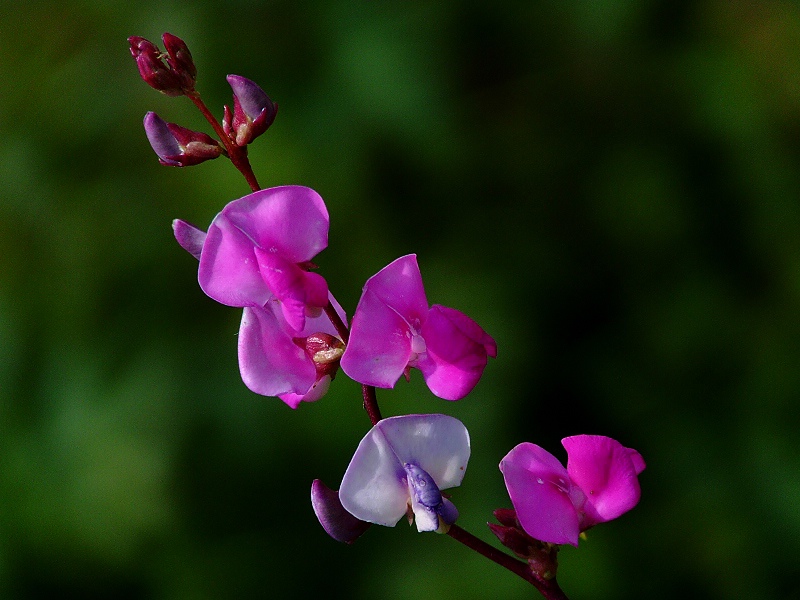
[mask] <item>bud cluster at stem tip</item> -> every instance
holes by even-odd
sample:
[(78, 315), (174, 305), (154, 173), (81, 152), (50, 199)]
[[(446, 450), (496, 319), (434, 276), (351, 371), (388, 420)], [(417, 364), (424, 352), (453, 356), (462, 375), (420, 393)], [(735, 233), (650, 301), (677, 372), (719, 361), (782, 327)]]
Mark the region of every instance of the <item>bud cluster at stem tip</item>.
[(197, 72), (190, 52), (184, 41), (169, 33), (164, 33), (162, 39), (166, 52), (160, 51), (156, 45), (144, 38), (137, 36), (129, 36), (130, 51), (137, 64), (142, 79), (153, 88), (169, 96), (178, 96), (185, 95), (194, 91)]

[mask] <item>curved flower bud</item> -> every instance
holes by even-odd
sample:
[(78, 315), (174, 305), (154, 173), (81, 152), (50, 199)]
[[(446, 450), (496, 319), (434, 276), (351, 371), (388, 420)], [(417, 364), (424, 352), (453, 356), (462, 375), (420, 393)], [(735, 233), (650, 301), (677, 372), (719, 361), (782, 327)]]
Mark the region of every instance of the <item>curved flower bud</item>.
[(345, 510), (340, 501), (338, 492), (329, 488), (317, 478), (312, 484), (311, 493), (312, 507), (321, 525), (330, 536), (336, 540), (344, 543), (351, 544), (367, 530), (371, 524), (358, 519)]
[(367, 281), (353, 319), (349, 342), (341, 362), (342, 368), (349, 377), (363, 384), (386, 388), (393, 387), (402, 374), (406, 374), (411, 367), (419, 368), (428, 386), (435, 395), (448, 400), (458, 400), (467, 395), (478, 382), (490, 356), (496, 358), (497, 348), (494, 339), (470, 318), (455, 309), (437, 305), (429, 308), (416, 258), (413, 254), (397, 259)]
[(361, 441), (346, 471), (338, 494), (345, 509), (360, 520), (392, 527), (410, 511), (415, 518), (418, 531), (434, 531), (445, 532), (458, 516), (458, 512), (453, 504), (441, 495), (441, 490), (460, 485), (466, 468), (470, 453), (469, 436), (463, 424), (455, 418), (444, 415), (406, 415), (385, 419), (376, 424)]
[(169, 166), (191, 166), (220, 156), (222, 150), (217, 141), (205, 133), (192, 131), (172, 123), (164, 122), (155, 112), (148, 112), (144, 118), (144, 128), (149, 141), (161, 164)]
[(624, 447), (615, 440), (602, 436), (579, 435), (561, 440), (568, 453), (568, 463), (571, 467), (566, 468), (551, 454), (535, 444), (523, 443), (513, 448), (499, 464), (519, 522), (526, 533), (537, 540), (554, 544), (568, 543), (577, 547), (580, 533), (597, 524), (616, 518), (636, 505), (641, 495), (637, 476), (644, 468), (644, 462), (638, 452)]
[(233, 91), (234, 108), (232, 113), (226, 105), (223, 121), (223, 129), (235, 142), (239, 146), (245, 146), (268, 129), (275, 119), (278, 107), (256, 83), (246, 78), (236, 75), (228, 75), (227, 80)]

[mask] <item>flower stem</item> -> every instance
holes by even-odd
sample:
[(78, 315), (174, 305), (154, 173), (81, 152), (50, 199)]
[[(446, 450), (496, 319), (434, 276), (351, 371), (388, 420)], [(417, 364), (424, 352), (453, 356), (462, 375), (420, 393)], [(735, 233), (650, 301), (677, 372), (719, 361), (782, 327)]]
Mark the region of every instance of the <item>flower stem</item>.
[(237, 146), (224, 131), (221, 125), (202, 100), (197, 90), (186, 94), (189, 99), (194, 103), (212, 127), (224, 146), (228, 157), (232, 163), (242, 174), (253, 192), (257, 191), (261, 189), (250, 164), (247, 154), (247, 146)]
[(527, 563), (517, 559), (497, 549), (453, 523), (447, 533), (451, 537), (507, 569), (533, 585), (547, 600), (569, 600), (554, 578), (550, 579), (545, 579), (534, 573)]

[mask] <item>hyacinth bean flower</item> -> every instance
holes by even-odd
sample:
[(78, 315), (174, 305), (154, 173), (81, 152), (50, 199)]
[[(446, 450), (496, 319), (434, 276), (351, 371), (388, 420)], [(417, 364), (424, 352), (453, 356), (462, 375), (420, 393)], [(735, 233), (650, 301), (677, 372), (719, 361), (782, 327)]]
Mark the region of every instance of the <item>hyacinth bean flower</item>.
[(223, 129), (238, 146), (245, 146), (267, 130), (274, 121), (277, 113), (278, 107), (256, 83), (239, 75), (228, 75), (227, 80), (233, 91), (234, 108), (232, 112), (228, 106), (225, 106), (223, 121)]
[(439, 305), (429, 307), (416, 257), (412, 254), (397, 259), (367, 281), (353, 317), (349, 341), (341, 361), (341, 367), (348, 376), (362, 384), (385, 388), (393, 387), (402, 374), (408, 376), (409, 369), (415, 367), (421, 371), (428, 387), (436, 396), (449, 400), (459, 400), (469, 393), (481, 377), (489, 356), (496, 357), (497, 349), (495, 341), (476, 323), (460, 311)]
[(439, 414), (425, 415), (404, 415), (381, 420), (362, 439), (345, 473), (339, 491), (342, 507), (359, 520), (392, 527), (405, 516), (414, 517), (418, 531), (432, 531), (445, 532), (458, 516), (455, 506), (441, 494), (441, 490), (461, 485), (470, 453), (469, 435), (463, 424), (455, 418)]
[(148, 112), (144, 118), (144, 128), (149, 141), (161, 164), (169, 166), (191, 166), (220, 156), (222, 152), (220, 145), (215, 140), (205, 133), (193, 131), (174, 124), (165, 122), (155, 112)]
[(319, 275), (306, 271), (312, 258), (327, 245), (328, 215), (322, 199), (312, 189), (299, 186), (285, 186), (256, 192), (230, 203), (215, 217), (207, 233), (181, 220), (173, 222), (175, 236), (180, 245), (200, 261), (198, 277), (202, 290), (212, 298), (226, 305), (244, 308), (238, 339), (239, 365), (243, 380), (250, 389), (259, 394), (278, 397), (294, 408), (302, 401), (313, 401), (322, 396), (335, 372), (343, 347), (330, 320), (321, 311), (329, 300), (344, 322), (345, 314), (329, 293), (325, 280)]
[(580, 533), (597, 524), (612, 520), (633, 508), (639, 502), (640, 490), (638, 475), (645, 469), (645, 462), (639, 453), (608, 437), (595, 435), (580, 435), (564, 438), (561, 442), (569, 454), (566, 468), (551, 454), (537, 445), (530, 443), (519, 444), (502, 459), (500, 467), (519, 522), (526, 533), (537, 540), (554, 544), (570, 544), (577, 547)]

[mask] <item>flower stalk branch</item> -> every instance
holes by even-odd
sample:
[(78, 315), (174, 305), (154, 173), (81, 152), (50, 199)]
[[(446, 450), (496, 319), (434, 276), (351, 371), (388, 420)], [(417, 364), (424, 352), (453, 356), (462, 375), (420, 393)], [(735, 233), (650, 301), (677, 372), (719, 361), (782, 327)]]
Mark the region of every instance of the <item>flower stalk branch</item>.
[(453, 524), (448, 531), (447, 535), (517, 575), (531, 584), (548, 600), (569, 600), (558, 584), (555, 577), (547, 579), (535, 573), (529, 564), (513, 557), (495, 548), (457, 525)]

